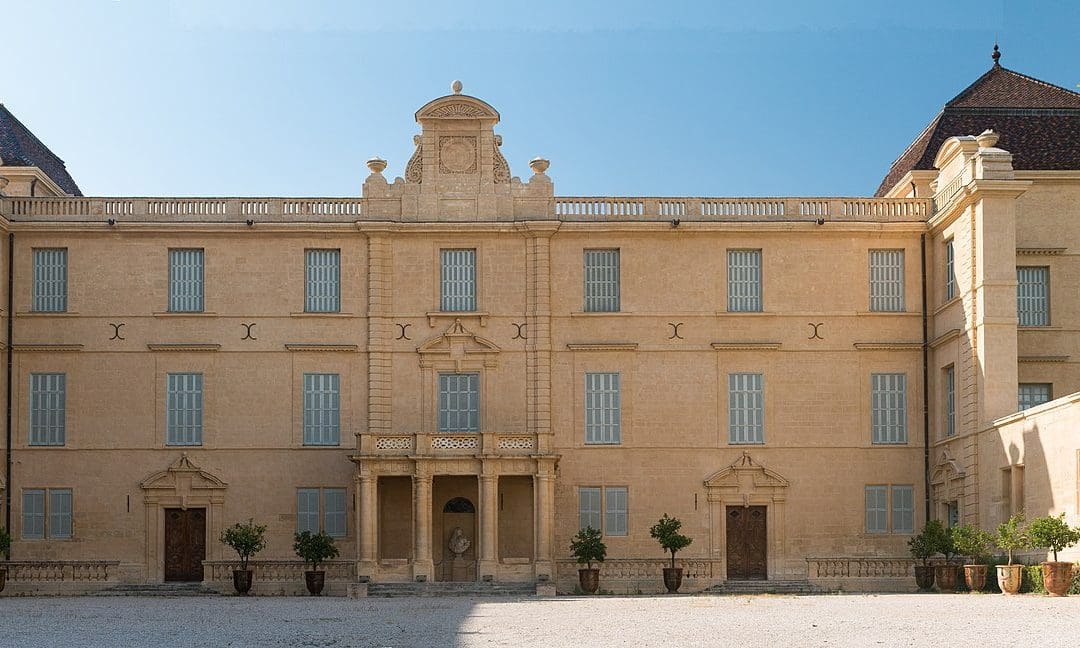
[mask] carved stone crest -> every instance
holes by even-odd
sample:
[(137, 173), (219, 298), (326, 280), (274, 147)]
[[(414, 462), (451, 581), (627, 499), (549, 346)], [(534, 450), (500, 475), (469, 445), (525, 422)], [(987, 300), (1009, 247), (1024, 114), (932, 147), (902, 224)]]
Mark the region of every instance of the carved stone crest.
[(439, 145), (439, 156), (440, 172), (451, 174), (463, 174), (476, 172), (477, 167), (476, 156), (477, 150), (475, 137), (463, 136), (445, 136), (440, 138)]

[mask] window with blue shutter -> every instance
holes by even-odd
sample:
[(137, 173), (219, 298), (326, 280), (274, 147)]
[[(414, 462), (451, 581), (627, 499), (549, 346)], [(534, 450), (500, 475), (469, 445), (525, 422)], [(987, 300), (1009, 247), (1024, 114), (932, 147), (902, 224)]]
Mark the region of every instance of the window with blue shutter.
[(469, 312), (477, 310), (476, 301), (476, 249), (442, 249), (441, 254), (441, 302), (440, 307), (443, 312)]
[(884, 485), (865, 486), (865, 532), (870, 533), (888, 533), (888, 506), (887, 502), (888, 492), (888, 487)]
[(604, 491), (605, 505), (605, 526), (603, 530), (605, 535), (614, 536), (627, 536), (628, 530), (627, 487), (606, 487)]
[(320, 529), (320, 489), (316, 488), (301, 488), (297, 490), (297, 533), (308, 531), (314, 533), (319, 533)]
[(169, 312), (202, 312), (204, 308), (204, 251), (200, 249), (169, 249)]
[(944, 381), (945, 391), (944, 395), (945, 403), (945, 436), (948, 437), (954, 436), (956, 432), (955, 407), (955, 373), (954, 366), (951, 365), (944, 370)]
[(50, 538), (67, 539), (72, 537), (72, 491), (68, 489), (49, 489), (48, 512), (48, 534)]
[(338, 374), (304, 373), (303, 378), (303, 414), (304, 420), (303, 437), (305, 445), (340, 445), (340, 380)]
[(439, 374), (438, 426), (439, 432), (479, 432), (479, 373), (463, 373), (461, 374)]
[(870, 281), (870, 311), (881, 312), (903, 312), (905, 287), (904, 276), (904, 250), (869, 250)]
[(22, 514), (22, 538), (27, 539), (43, 539), (45, 535), (45, 489), (27, 489), (23, 491)]
[(323, 498), (324, 518), (323, 529), (328, 536), (340, 538), (347, 536), (346, 517), (346, 490), (342, 488), (327, 488), (322, 490)]
[(761, 250), (728, 250), (728, 312), (762, 312), (762, 255)]
[(584, 250), (584, 312), (620, 312), (620, 251), (615, 249)]
[(906, 392), (906, 375), (901, 373), (875, 374), (871, 375), (872, 444), (906, 444), (908, 440)]
[(201, 445), (203, 428), (203, 373), (169, 373), (167, 377), (167, 445)]
[(1049, 326), (1049, 267), (1017, 267), (1017, 306), (1019, 326)]
[(585, 444), (621, 444), (621, 377), (619, 373), (585, 373)]
[(305, 312), (328, 313), (340, 312), (340, 249), (310, 249), (305, 251)]
[(31, 373), (30, 378), (30, 416), (29, 445), (40, 446), (63, 446), (65, 442), (66, 394), (66, 375), (62, 373)]
[(66, 312), (68, 292), (67, 288), (68, 268), (67, 249), (63, 248), (43, 249), (32, 250), (33, 272), (31, 310), (35, 312)]
[(954, 268), (955, 259), (954, 244), (953, 240), (949, 239), (945, 244), (945, 300), (948, 301), (952, 299), (956, 296), (956, 280)]
[(913, 485), (894, 485), (891, 490), (892, 504), (892, 533), (913, 533), (914, 527), (914, 516)]
[(579, 487), (579, 528), (583, 529), (589, 527), (598, 530), (602, 530), (601, 488), (595, 487)]
[(729, 375), (729, 444), (764, 444), (764, 384), (763, 373), (737, 373)]
[(1020, 383), (1018, 387), (1018, 410), (1021, 411), (1049, 402), (1052, 398), (1052, 384), (1048, 383)]

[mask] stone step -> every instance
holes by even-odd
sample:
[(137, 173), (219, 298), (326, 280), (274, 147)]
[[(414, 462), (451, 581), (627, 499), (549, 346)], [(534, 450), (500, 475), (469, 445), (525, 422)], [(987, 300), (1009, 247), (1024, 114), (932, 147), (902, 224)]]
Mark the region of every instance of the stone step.
[(170, 597), (219, 596), (219, 592), (213, 589), (205, 587), (200, 583), (156, 583), (134, 584), (120, 584), (95, 592), (96, 596), (135, 596)]
[(713, 586), (705, 590), (704, 593), (719, 594), (752, 595), (757, 594), (812, 594), (816, 591), (809, 582), (804, 580), (761, 580), (757, 581), (728, 581)]
[(533, 596), (536, 592), (536, 584), (531, 582), (518, 583), (504, 582), (406, 582), (402, 583), (369, 583), (368, 588), (368, 597), (474, 596)]

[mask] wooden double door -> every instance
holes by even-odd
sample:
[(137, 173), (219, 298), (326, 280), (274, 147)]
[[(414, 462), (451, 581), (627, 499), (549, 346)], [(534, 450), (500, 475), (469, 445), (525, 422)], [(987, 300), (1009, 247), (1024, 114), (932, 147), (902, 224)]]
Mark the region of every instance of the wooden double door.
[(206, 509), (201, 508), (183, 509), (165, 509), (165, 530), (164, 581), (203, 581), (202, 561), (206, 559)]
[(767, 541), (766, 506), (728, 506), (726, 513), (726, 532), (727, 576), (728, 580), (767, 580)]

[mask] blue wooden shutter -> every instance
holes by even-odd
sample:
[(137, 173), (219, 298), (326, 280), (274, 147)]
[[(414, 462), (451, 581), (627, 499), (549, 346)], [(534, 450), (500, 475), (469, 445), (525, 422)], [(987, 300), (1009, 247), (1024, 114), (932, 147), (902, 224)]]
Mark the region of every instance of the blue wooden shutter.
[(439, 374), (439, 432), (479, 432), (479, 374), (475, 373), (465, 374)]
[(583, 529), (587, 527), (591, 527), (597, 530), (602, 530), (601, 495), (601, 489), (597, 487), (579, 487), (579, 528)]
[(441, 310), (445, 312), (468, 312), (476, 310), (476, 249), (443, 249), (441, 253)]
[(28, 539), (40, 539), (45, 537), (45, 491), (40, 489), (28, 489), (23, 491), (22, 522), (22, 537)]
[(764, 384), (763, 373), (737, 373), (729, 375), (729, 444), (757, 444), (764, 443)]
[(1017, 283), (1018, 299), (1017, 306), (1019, 326), (1049, 326), (1049, 267), (1017, 267)]
[(762, 308), (762, 297), (761, 250), (728, 250), (728, 311), (735, 312), (760, 312)]
[(894, 485), (892, 489), (892, 532), (897, 533), (913, 533), (914, 521), (913, 486), (907, 485)]
[(886, 486), (882, 485), (865, 486), (865, 532), (870, 533), (884, 533), (888, 532), (887, 503), (888, 490)]
[(904, 250), (870, 250), (869, 254), (870, 264), (870, 311), (899, 312), (904, 311)]
[(303, 377), (304, 385), (303, 411), (304, 417), (304, 445), (338, 445), (340, 441), (340, 379), (338, 374), (325, 374), (305, 373)]
[(35, 374), (30, 374), (30, 420), (29, 445), (46, 445), (61, 446), (65, 444), (66, 406), (66, 375), (62, 373)]
[(896, 374), (872, 374), (871, 396), (872, 424), (872, 444), (904, 444), (908, 442), (907, 429), (906, 374), (894, 373)]
[(627, 487), (607, 487), (604, 492), (605, 500), (605, 523), (604, 534), (612, 536), (626, 536), (628, 532), (628, 524)]
[(169, 254), (169, 312), (202, 312), (204, 308), (204, 251), (200, 249), (170, 249)]
[(49, 489), (48, 518), (48, 535), (52, 538), (72, 538), (72, 491), (68, 489)]
[(620, 312), (620, 251), (616, 249), (584, 250), (584, 312)]
[(621, 377), (619, 373), (585, 373), (585, 440), (586, 444), (621, 444)]
[(203, 411), (203, 375), (199, 373), (170, 373), (167, 377), (167, 445), (202, 445)]
[(346, 490), (337, 488), (325, 488), (323, 492), (324, 524), (323, 529), (327, 535), (339, 538), (347, 536), (346, 494)]
[(306, 253), (305, 266), (306, 287), (305, 312), (340, 312), (340, 249), (308, 249)]
[(58, 248), (56, 249), (34, 249), (32, 253), (33, 261), (33, 276), (31, 310), (37, 312), (67, 312), (67, 249)]

